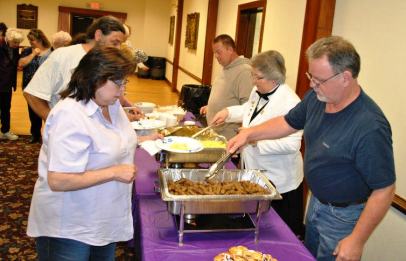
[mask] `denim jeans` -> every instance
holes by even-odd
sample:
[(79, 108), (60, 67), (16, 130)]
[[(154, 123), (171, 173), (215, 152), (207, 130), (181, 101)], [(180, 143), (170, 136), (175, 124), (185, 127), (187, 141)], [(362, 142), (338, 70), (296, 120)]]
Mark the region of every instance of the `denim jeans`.
[(318, 199), (311, 195), (311, 197), (306, 218), (306, 222), (305, 245), (312, 254), (316, 257), (318, 261), (334, 261), (336, 258), (333, 253), (339, 241), (347, 236), (351, 233), (365, 206), (365, 204), (351, 205), (347, 207), (336, 207), (329, 205), (322, 204)]
[(112, 243), (104, 246), (94, 246), (90, 245), (74, 240), (62, 238), (42, 237), (38, 237), (36, 240), (36, 245), (38, 257), (38, 261), (90, 261), (88, 260), (97, 261), (110, 261), (115, 260), (115, 249), (116, 243)]

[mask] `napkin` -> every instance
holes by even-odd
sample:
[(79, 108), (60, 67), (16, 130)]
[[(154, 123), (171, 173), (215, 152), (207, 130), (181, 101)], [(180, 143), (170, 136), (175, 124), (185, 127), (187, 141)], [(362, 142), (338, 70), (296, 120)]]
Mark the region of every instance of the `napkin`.
[(140, 147), (147, 151), (151, 156), (152, 156), (161, 151), (161, 150), (156, 144), (154, 140), (147, 140), (140, 143)]

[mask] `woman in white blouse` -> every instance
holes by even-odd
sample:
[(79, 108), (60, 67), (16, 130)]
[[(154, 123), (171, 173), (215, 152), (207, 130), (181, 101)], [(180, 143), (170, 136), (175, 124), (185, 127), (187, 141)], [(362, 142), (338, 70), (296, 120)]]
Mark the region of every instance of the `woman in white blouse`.
[[(302, 132), (299, 131), (289, 136), (275, 140), (262, 140), (244, 147), (241, 153), (242, 163), (246, 169), (259, 169), (266, 170), (266, 174), (269, 180), (273, 182), (278, 190), (282, 195), (283, 199), (279, 201), (273, 201), (272, 206), (281, 217), (285, 221), (295, 234), (299, 235), (303, 233), (302, 227), (303, 203), (302, 205), (303, 191), (302, 185), (303, 177), (303, 163), (300, 151)], [(216, 114), (211, 124), (219, 124), (223, 122), (242, 122), (242, 127), (247, 127), (257, 125), (274, 117), (284, 115), (300, 101), (299, 97), (295, 93), (285, 82), (286, 72), (284, 58), (279, 52), (271, 50), (254, 56), (251, 61), (253, 79), (255, 86), (252, 91), (248, 100), (245, 104), (226, 108)]]
[(134, 71), (135, 64), (119, 49), (111, 47), (95, 47), (84, 56), (75, 70), (66, 90), (61, 93), (61, 99), (47, 117), (39, 159), (39, 177), (35, 185), (29, 216), (27, 235), (36, 238), (37, 249), (39, 260), (114, 260), (115, 242), (133, 239), (133, 222), (131, 208), (131, 194), (132, 184), (136, 174), (136, 167), (133, 163), (137, 137), (124, 111), (119, 102), (119, 98), (123, 92), (127, 81), (126, 77)]

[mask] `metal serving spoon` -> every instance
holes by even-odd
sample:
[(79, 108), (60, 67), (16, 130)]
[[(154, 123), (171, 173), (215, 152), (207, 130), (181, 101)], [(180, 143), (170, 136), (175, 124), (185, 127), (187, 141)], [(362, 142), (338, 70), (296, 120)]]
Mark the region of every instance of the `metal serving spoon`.
[(195, 138), (200, 135), (207, 131), (208, 130), (214, 128), (212, 127), (217, 127), (223, 124), (224, 122), (221, 123), (216, 125), (210, 125), (197, 132), (191, 136), (191, 138)]

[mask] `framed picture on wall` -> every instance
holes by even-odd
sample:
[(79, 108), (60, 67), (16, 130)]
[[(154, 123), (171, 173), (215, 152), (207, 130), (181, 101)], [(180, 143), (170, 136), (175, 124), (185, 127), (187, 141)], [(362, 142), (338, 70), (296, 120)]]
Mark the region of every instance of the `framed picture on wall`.
[(33, 5), (22, 4), (18, 4), (20, 5), (17, 5), (17, 28), (28, 29), (30, 29), (37, 28), (38, 18), (38, 7)]
[(170, 19), (170, 23), (169, 38), (168, 43), (172, 45), (173, 45), (174, 32), (175, 20), (175, 16), (171, 16)]
[(192, 49), (196, 49), (197, 47), (198, 34), (199, 20), (199, 13), (193, 13), (187, 15), (186, 33), (185, 46), (187, 48)]

